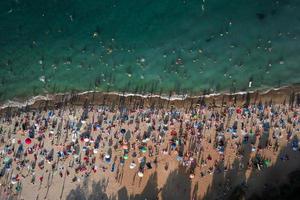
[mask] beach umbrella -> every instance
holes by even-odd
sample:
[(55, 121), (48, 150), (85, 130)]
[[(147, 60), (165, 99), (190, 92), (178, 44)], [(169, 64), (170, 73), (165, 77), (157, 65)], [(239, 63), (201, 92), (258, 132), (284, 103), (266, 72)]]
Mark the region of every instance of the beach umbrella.
[(122, 157), (126, 160), (128, 159), (128, 154), (126, 154)]
[(11, 162), (11, 158), (7, 157), (4, 158), (4, 163), (7, 164), (9, 164)]
[(84, 142), (89, 142), (90, 141), (89, 138), (84, 138)]
[(241, 108), (237, 108), (236, 111), (237, 114), (241, 114), (242, 111)]
[(27, 145), (31, 144), (31, 142), (32, 142), (30, 138), (27, 138), (26, 137), (25, 142)]
[(128, 149), (128, 145), (124, 144), (122, 147), (122, 149), (127, 150)]
[(87, 147), (85, 146), (83, 146), (82, 149), (82, 151), (86, 152), (87, 151)]
[(16, 187), (16, 191), (19, 192), (20, 192), (22, 188), (20, 183), (18, 183)]
[(172, 130), (171, 133), (171, 135), (176, 136), (177, 134), (178, 133), (174, 130)]
[(270, 160), (265, 160), (264, 163), (266, 167), (269, 167), (271, 164)]
[[(75, 160), (76, 159), (80, 157), (79, 156), (78, 154), (74, 154), (73, 156)], [(50, 161), (49, 163), (51, 163)]]
[(129, 167), (130, 169), (134, 169), (136, 166), (137, 165), (133, 162), (132, 161)]
[(109, 154), (106, 154), (105, 157), (105, 161), (109, 163), (111, 160), (111, 158)]
[(13, 185), (17, 183), (18, 181), (14, 178), (12, 178), (11, 182)]
[(171, 142), (171, 146), (173, 149), (176, 148), (176, 143), (173, 142), (172, 144)]
[(123, 128), (119, 131), (123, 134), (127, 133), (125, 132), (127, 131)]
[(143, 175), (143, 172), (139, 171), (138, 174), (139, 177), (143, 177), (144, 173)]
[(190, 176), (188, 176), (192, 179), (193, 179), (195, 175), (194, 174), (190, 174)]
[(88, 161), (89, 159), (86, 155), (83, 159), (84, 161)]
[(146, 138), (142, 140), (143, 143), (147, 143), (147, 139)]
[(292, 142), (292, 148), (295, 152), (296, 150), (297, 152), (299, 145), (298, 139), (294, 139)]
[(143, 146), (142, 146), (140, 150), (142, 153), (146, 153), (147, 151), (147, 147)]

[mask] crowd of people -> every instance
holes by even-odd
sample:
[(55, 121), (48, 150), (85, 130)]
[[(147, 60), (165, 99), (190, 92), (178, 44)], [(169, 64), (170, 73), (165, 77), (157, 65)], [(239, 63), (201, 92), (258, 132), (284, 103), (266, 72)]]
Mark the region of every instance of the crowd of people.
[[(183, 110), (172, 107), (168, 109), (142, 108), (135, 110), (124, 108), (114, 110), (109, 107), (92, 105), (80, 107), (68, 107), (49, 109), (34, 109), (26, 112), (21, 109), (17, 111), (3, 113), (0, 120), (0, 185), (2, 197), (17, 196), (22, 192), (25, 180), (30, 180), (30, 184), (39, 184), (39, 186), (51, 187), (49, 181), (53, 175), (59, 174), (63, 183), (65, 177), (71, 177), (71, 184), (97, 173), (102, 173), (113, 175), (117, 181), (121, 181), (125, 171), (132, 170), (141, 179), (145, 178), (161, 164), (167, 172), (169, 165), (168, 159), (177, 160), (179, 165), (184, 166), (188, 172), (189, 178), (197, 180), (217, 172), (225, 172), (232, 167), (232, 162), (236, 159), (241, 160), (239, 168), (262, 170), (271, 166), (282, 146), (288, 146), (295, 151), (299, 151), (299, 143), (298, 138), (300, 126), (300, 118), (299, 107), (281, 104), (263, 103), (257, 103), (244, 106), (238, 106), (233, 104), (224, 106), (202, 105), (197, 105), (189, 110)], [(289, 155), (286, 153), (279, 156), (282, 161), (289, 160)]]

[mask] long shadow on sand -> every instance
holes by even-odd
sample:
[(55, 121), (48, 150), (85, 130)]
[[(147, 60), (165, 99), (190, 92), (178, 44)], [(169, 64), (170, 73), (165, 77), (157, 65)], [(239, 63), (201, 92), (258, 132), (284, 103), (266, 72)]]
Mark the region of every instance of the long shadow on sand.
[(158, 188), (157, 181), (157, 173), (155, 172), (150, 176), (144, 189), (140, 194), (133, 195), (129, 193), (125, 186), (118, 190), (116, 194), (109, 196), (106, 191), (108, 185), (108, 181), (104, 180), (97, 182), (93, 182), (90, 190), (88, 187), (88, 178), (83, 184), (83, 186), (79, 186), (68, 194), (66, 199), (69, 200), (104, 200), (114, 200), (118, 199), (125, 200), (156, 200), (161, 193), (162, 199), (190, 199), (191, 182), (184, 168), (180, 167), (180, 168), (170, 173), (166, 183), (163, 188)]
[(104, 179), (100, 181), (92, 183), (91, 191), (89, 190), (88, 185), (88, 179), (85, 179), (82, 185), (83, 186), (78, 186), (76, 189), (72, 190), (71, 191), (66, 198), (68, 200), (106, 200), (110, 199), (106, 193), (106, 189), (108, 185), (108, 181)]
[[(299, 152), (293, 151), (290, 142), (286, 147), (280, 150), (278, 157), (273, 165), (267, 168), (259, 169), (254, 166), (250, 173), (250, 175), (246, 180), (246, 173), (251, 151), (247, 145), (241, 147), (242, 155), (243, 155), (241, 160), (236, 159), (233, 163), (232, 167), (225, 172), (219, 173), (215, 173), (213, 176), (213, 180), (203, 199), (225, 199), (236, 200), (247, 199), (251, 200), (276, 199), (298, 199), (297, 194), (300, 189), (300, 162), (296, 160), (299, 159)], [(286, 167), (290, 162), (294, 162), (292, 171)], [(259, 154), (256, 154), (254, 159), (259, 158)], [(289, 170), (285, 172), (281, 170)]]
[[(243, 158), (240, 160), (236, 159), (233, 164), (232, 167), (224, 171), (224, 163), (219, 163), (218, 170), (213, 175), (213, 180), (204, 197), (200, 198), (197, 194), (199, 187), (201, 187), (200, 183), (196, 183), (192, 189), (192, 183), (188, 176), (188, 174), (184, 168), (180, 167), (176, 170), (171, 172), (165, 184), (162, 188), (158, 188), (157, 179), (157, 173), (155, 172), (151, 175), (143, 191), (139, 194), (135, 195), (129, 194), (128, 190), (124, 187), (120, 189), (113, 195), (108, 195), (106, 191), (108, 184), (108, 180), (100, 180), (102, 181), (92, 183), (92, 187), (88, 189), (86, 180), (83, 184), (83, 186), (79, 186), (68, 194), (66, 200), (94, 200), (98, 199), (105, 200), (114, 200), (118, 199), (125, 200), (157, 200), (159, 195), (164, 200), (173, 200), (222, 199), (238, 200), (243, 199), (257, 200), (264, 199), (297, 199), (296, 195), (300, 189), (300, 162), (294, 164), (294, 169), (299, 169), (288, 173), (287, 178), (281, 171), (288, 162), (295, 162), (291, 160), (283, 160), (287, 154), (291, 159), (295, 159), (299, 153), (292, 150), (290, 142), (286, 147), (281, 150), (275, 164), (270, 167), (260, 170), (254, 167), (249, 176), (246, 180), (247, 165), (250, 158), (251, 149), (249, 145), (242, 145)], [(284, 184), (279, 184), (279, 180), (287, 180)], [(250, 188), (255, 188), (252, 193), (248, 192)]]

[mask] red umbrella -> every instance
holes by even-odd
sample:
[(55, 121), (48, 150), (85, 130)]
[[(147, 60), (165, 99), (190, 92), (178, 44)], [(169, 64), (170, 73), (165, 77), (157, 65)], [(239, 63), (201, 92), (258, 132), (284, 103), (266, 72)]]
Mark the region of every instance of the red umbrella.
[(25, 141), (25, 143), (29, 145), (30, 143), (31, 145), (31, 141), (32, 142), (30, 138), (26, 138)]
[(171, 133), (171, 135), (176, 136), (177, 134), (178, 133), (174, 130), (172, 130)]
[(88, 161), (90, 159), (86, 156), (82, 159), (84, 159), (84, 161)]

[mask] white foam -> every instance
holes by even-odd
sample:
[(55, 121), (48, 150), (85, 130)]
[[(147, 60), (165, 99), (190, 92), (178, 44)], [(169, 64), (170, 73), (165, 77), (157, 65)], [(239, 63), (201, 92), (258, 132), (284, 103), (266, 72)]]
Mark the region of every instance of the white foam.
[[(207, 98), (216, 96), (225, 95), (244, 95), (248, 93), (254, 93), (257, 91), (261, 92), (259, 93), (262, 94), (266, 94), (270, 92), (271, 91), (277, 91), (288, 87), (290, 86), (282, 86), (284, 87), (275, 88), (271, 88), (271, 89), (259, 91), (259, 90), (250, 91), (242, 91), (234, 93), (225, 92), (208, 94), (204, 95), (194, 96), (190, 96), (186, 94), (182, 95), (173, 95), (169, 96), (164, 94), (160, 95), (148, 93), (144, 94), (125, 93), (115, 92), (107, 92), (93, 91), (93, 90), (81, 92), (77, 93), (78, 96), (82, 96), (87, 94), (96, 93), (100, 93), (104, 95), (114, 95), (128, 97), (133, 96), (131, 97), (152, 98), (159, 98), (164, 100), (175, 101), (177, 100), (182, 101), (187, 99), (188, 98), (199, 98), (203, 97)], [(43, 95), (39, 95), (31, 98), (22, 102), (15, 101), (11, 100), (9, 100), (2, 105), (0, 109), (4, 109), (8, 107), (15, 107), (19, 108), (32, 105), (37, 101), (42, 100), (46, 100), (50, 101), (55, 99), (56, 96), (71, 95), (70, 91), (69, 93), (64, 93), (48, 94), (44, 96)]]

